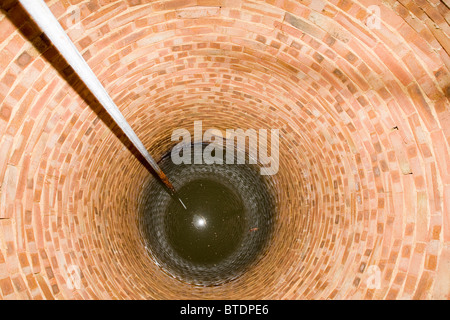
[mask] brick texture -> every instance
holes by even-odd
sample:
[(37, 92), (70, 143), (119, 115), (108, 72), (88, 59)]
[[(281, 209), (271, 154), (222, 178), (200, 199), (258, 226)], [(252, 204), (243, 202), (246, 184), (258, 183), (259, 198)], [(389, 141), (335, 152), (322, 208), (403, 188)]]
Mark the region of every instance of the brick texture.
[[(192, 130), (194, 120), (203, 120), (203, 128), (280, 128), (280, 172), (272, 180), (278, 191), (276, 231), (266, 257), (239, 279), (216, 288), (193, 287), (166, 276), (147, 255), (137, 225), (140, 190), (150, 174), (118, 138), (111, 123), (60, 56), (15, 1), (3, 1), (0, 13), (0, 274), (0, 299), (141, 299), (192, 298), (339, 299), (450, 299), (450, 128), (449, 91), (450, 85), (449, 28), (450, 11), (445, 3), (432, 0), (295, 1), (199, 0), (143, 1), (139, 0), (45, 1), (151, 153), (158, 159), (173, 143), (169, 138), (176, 127)], [(371, 4), (380, 7), (380, 29), (369, 28), (367, 21)], [(75, 21), (68, 7), (78, 6), (80, 21)]]

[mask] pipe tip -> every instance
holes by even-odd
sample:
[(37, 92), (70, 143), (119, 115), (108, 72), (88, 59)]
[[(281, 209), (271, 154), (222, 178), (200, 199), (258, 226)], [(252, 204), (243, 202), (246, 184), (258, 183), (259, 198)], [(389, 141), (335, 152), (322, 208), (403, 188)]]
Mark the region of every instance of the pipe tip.
[(187, 209), (187, 208), (179, 196), (178, 198), (180, 202), (184, 208), (186, 211)]

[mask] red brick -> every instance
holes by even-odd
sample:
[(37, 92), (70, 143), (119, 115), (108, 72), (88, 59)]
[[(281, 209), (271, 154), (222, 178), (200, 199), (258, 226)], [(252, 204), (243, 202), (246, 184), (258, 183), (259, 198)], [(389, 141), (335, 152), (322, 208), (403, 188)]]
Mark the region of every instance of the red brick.
[(30, 55), (26, 52), (24, 52), (18, 57), (17, 62), (17, 64), (22, 67), (26, 67), (30, 63), (32, 59)]
[(14, 289), (12, 285), (11, 280), (10, 278), (0, 279), (0, 288), (2, 292), (3, 296), (6, 296), (11, 294), (14, 293)]
[[(280, 128), (280, 171), (274, 179), (277, 196), (277, 231), (264, 259), (241, 278), (216, 288), (193, 287), (167, 276), (145, 253), (137, 226), (139, 191), (149, 175), (112, 131), (86, 90), (66, 69), (56, 50), (50, 47), (18, 6), (2, 1), (7, 10), (0, 13), (0, 137), (0, 244), (0, 296), (39, 299), (168, 299), (172, 298), (343, 299), (409, 299), (446, 298), (446, 245), (450, 240), (449, 200), (450, 196), (449, 111), (450, 82), (447, 31), (449, 18), (444, 4), (436, 0), (391, 1), (381, 4), (382, 30), (369, 30), (364, 23), (371, 0), (294, 1), (182, 0), (143, 1), (139, 0), (51, 1), (51, 9), (65, 28), (68, 5), (80, 6), (83, 32), (71, 28), (70, 33), (97, 76), (151, 152), (158, 158), (171, 147), (170, 132), (201, 118), (205, 127)], [(78, 290), (67, 289), (67, 270), (71, 265), (82, 268), (82, 287)], [(366, 280), (373, 265), (382, 271), (382, 290), (367, 289)], [(20, 33), (9, 18), (21, 26)]]

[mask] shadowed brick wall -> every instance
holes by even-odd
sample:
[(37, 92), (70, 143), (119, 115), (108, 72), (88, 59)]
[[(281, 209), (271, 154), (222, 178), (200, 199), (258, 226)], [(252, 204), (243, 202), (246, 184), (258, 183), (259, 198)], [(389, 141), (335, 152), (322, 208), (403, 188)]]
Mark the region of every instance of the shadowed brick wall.
[[(49, 0), (45, 1), (156, 160), (171, 146), (170, 135), (175, 128), (193, 129), (193, 120), (203, 120), (203, 128), (280, 128), (280, 172), (273, 179), (277, 187), (277, 221), (271, 247), (263, 260), (238, 280), (216, 288), (193, 287), (168, 277), (148, 257), (137, 227), (139, 194), (149, 173), (118, 138), (86, 92), (55, 51), (14, 0), (1, 1), (0, 24), (0, 299), (270, 298), (275, 299), (450, 299), (450, 113), (449, 108), (450, 86), (450, 1), (430, 0), (331, 0), (268, 0), (264, 1), (214, 0), (145, 1), (141, 0)], [(81, 279), (78, 289), (68, 284), (74, 269), (80, 271)], [(369, 24), (377, 19), (367, 9), (373, 4), (380, 10), (380, 27)], [(79, 22), (76, 14), (67, 9), (72, 5), (79, 7)]]

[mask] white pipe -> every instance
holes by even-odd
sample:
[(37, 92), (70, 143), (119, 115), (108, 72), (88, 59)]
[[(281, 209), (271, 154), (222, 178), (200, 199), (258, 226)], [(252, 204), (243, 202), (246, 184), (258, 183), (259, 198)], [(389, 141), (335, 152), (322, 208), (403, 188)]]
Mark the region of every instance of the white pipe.
[(18, 0), (21, 4), (54, 45), (80, 78), (90, 90), (91, 92), (98, 100), (116, 123), (123, 131), (133, 144), (159, 176), (163, 175), (168, 180), (163, 182), (167, 185), (171, 185), (167, 178), (147, 150), (109, 95), (89, 66), (52, 13), (43, 0)]

